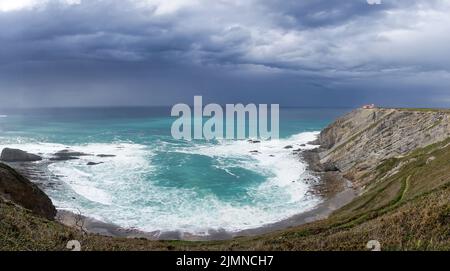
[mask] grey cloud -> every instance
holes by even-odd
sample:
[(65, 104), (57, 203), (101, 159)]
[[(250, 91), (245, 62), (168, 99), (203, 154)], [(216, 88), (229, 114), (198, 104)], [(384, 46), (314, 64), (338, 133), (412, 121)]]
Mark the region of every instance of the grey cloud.
[[(27, 105), (33, 103), (26, 101), (27, 93), (52, 97), (48, 103), (104, 103), (116, 104), (124, 101), (125, 96), (130, 104), (136, 104), (151, 96), (150, 104), (164, 104), (201, 91), (225, 99), (247, 99), (257, 88), (267, 100), (276, 99), (269, 94), (279, 87), (287, 98), (294, 96), (313, 102), (323, 96), (334, 97), (341, 93), (348, 96), (346, 89), (361, 99), (385, 86), (391, 84), (396, 89), (411, 88), (406, 79), (425, 72), (434, 78), (433, 87), (442, 97), (442, 90), (448, 88), (447, 74), (450, 69), (450, 56), (446, 47), (450, 40), (447, 34), (450, 29), (449, 2), (436, 0), (428, 1), (384, 0), (382, 5), (371, 6), (364, 0), (345, 1), (335, 0), (202, 1), (198, 4), (189, 4), (166, 10), (162, 9), (163, 2), (151, 2), (128, 0), (84, 0), (78, 5), (67, 5), (57, 0), (51, 0), (43, 6), (0, 13), (0, 93), (17, 93), (17, 101)], [(65, 93), (71, 93), (73, 99), (65, 99)], [(358, 89), (366, 93), (356, 95)], [(282, 98), (286, 101), (299, 100)]]

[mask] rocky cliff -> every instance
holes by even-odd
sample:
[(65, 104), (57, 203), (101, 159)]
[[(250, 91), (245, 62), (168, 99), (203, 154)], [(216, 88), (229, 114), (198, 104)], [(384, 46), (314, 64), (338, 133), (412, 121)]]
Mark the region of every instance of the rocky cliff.
[(418, 148), (424, 147), (434, 143), (442, 141), (450, 136), (450, 113), (444, 110), (420, 109), (384, 109), (357, 109), (338, 119), (321, 132), (317, 142), (322, 146), (319, 150), (320, 163), (327, 165), (332, 164), (348, 178), (354, 180), (356, 184), (364, 185), (374, 177), (372, 173), (382, 162), (392, 158), (399, 158)]
[(53, 221), (56, 214), (56, 210), (48, 196), (43, 192), (33, 183), (10, 167), (0, 162), (0, 201), (7, 202), (20, 206), (31, 211), (35, 214)]

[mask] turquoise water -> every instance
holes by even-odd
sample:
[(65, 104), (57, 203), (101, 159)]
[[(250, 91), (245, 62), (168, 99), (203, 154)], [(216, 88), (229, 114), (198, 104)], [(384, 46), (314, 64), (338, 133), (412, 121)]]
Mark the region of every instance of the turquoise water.
[[(122, 226), (149, 231), (167, 231), (178, 230), (198, 234), (208, 234), (209, 229), (235, 231), (258, 227), (284, 219), (312, 208), (320, 202), (320, 198), (311, 194), (309, 185), (303, 180), (313, 177), (305, 169), (304, 163), (285, 146), (292, 145), (296, 148), (306, 149), (315, 147), (310, 145), (301, 146), (315, 138), (317, 132), (349, 109), (312, 109), (284, 108), (280, 110), (280, 139), (253, 144), (243, 140), (239, 141), (225, 140), (207, 142), (200, 140), (189, 142), (172, 139), (169, 130), (174, 119), (170, 117), (170, 108), (155, 107), (151, 108), (89, 108), (53, 109), (0, 110), (0, 148), (13, 147), (42, 155), (45, 159), (41, 163), (48, 173), (48, 180), (55, 184), (43, 187), (59, 209), (78, 210), (85, 215)], [(54, 153), (64, 149), (69, 149), (90, 154), (75, 160), (47, 163)], [(103, 162), (94, 166), (88, 166), (87, 162)], [(111, 154), (115, 157), (99, 157), (98, 154)], [(257, 150), (257, 154), (250, 152)]]

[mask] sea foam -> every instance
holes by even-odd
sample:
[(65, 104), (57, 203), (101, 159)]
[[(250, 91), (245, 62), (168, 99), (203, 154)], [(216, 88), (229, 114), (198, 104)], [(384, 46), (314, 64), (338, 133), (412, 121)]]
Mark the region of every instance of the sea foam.
[[(50, 158), (55, 152), (65, 149), (92, 154), (78, 159), (48, 164), (48, 171), (62, 183), (56, 188), (48, 188), (48, 193), (58, 208), (79, 211), (84, 215), (125, 227), (136, 228), (146, 231), (182, 231), (200, 235), (207, 235), (209, 230), (219, 230), (236, 231), (254, 228), (279, 221), (301, 212), (309, 210), (318, 204), (321, 199), (308, 193), (310, 188), (305, 179), (314, 178), (306, 169), (306, 165), (293, 153), (294, 149), (310, 149), (315, 147), (306, 143), (316, 139), (317, 133), (305, 132), (283, 139), (251, 143), (247, 141), (224, 141), (213, 143), (176, 144), (159, 142), (152, 145), (146, 145), (124, 142), (105, 144), (96, 143), (75, 145), (29, 142), (19, 142), (2, 147), (18, 148)], [(158, 151), (204, 156), (214, 160), (213, 167), (223, 171), (235, 178), (239, 178), (233, 168), (243, 168), (264, 176), (264, 181), (248, 189), (247, 193), (252, 202), (227, 201), (212, 193), (208, 194), (202, 193), (191, 187), (180, 187), (160, 184), (156, 172), (163, 170), (170, 171), (172, 168), (160, 168), (155, 165)], [(115, 157), (99, 157), (98, 154), (111, 154)], [(88, 162), (102, 163), (94, 166), (87, 165)], [(291, 144), (292, 148), (284, 148)]]

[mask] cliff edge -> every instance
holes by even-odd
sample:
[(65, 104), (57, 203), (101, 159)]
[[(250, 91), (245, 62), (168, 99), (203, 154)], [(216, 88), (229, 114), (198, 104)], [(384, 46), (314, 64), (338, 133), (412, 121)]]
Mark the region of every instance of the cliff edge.
[(382, 162), (392, 158), (399, 158), (403, 157), (412, 151), (444, 140), (450, 137), (450, 113), (445, 110), (419, 109), (392, 109), (377, 108), (373, 109), (358, 109), (351, 112), (338, 119), (321, 132), (318, 139), (320, 145), (319, 158), (322, 164), (332, 164), (349, 179), (354, 181), (358, 185), (365, 185), (375, 177), (373, 174), (375, 170)]

